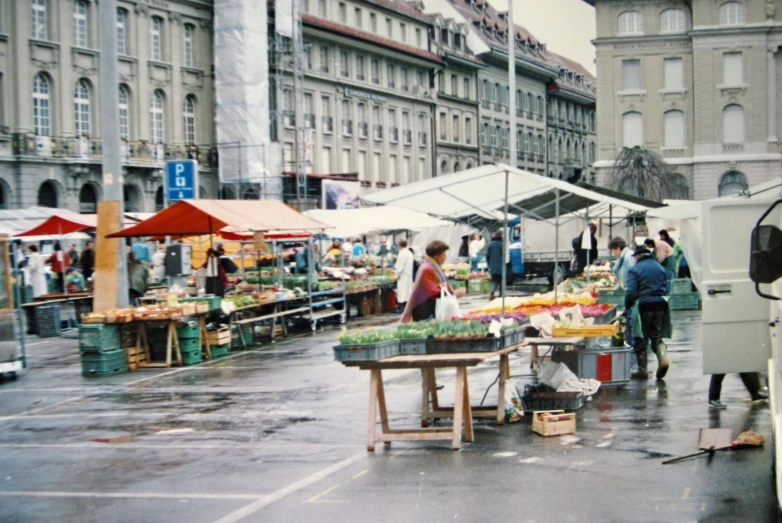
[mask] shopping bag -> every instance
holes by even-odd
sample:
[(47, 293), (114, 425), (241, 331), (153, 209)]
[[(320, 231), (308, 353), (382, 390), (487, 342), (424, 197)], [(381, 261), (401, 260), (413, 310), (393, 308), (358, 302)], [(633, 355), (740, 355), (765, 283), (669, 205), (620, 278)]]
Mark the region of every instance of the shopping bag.
[(440, 298), (436, 301), (435, 318), (438, 321), (449, 320), (456, 316), (461, 316), (460, 306), (459, 305), (458, 300), (446, 287), (442, 287)]

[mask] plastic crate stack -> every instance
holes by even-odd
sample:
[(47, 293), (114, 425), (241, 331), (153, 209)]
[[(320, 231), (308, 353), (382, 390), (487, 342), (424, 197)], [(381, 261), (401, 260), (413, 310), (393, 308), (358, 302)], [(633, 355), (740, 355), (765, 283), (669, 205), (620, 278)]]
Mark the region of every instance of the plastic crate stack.
[(213, 358), (220, 357), (227, 355), (232, 342), (230, 328), (226, 325), (221, 325), (215, 330), (207, 330), (207, 337), (209, 344), (211, 354)]
[(201, 338), (199, 325), (196, 323), (192, 323), (177, 327), (177, 335), (183, 363), (185, 365), (194, 365), (202, 362)]
[(59, 306), (55, 305), (43, 306), (36, 307), (36, 316), (37, 332), (39, 337), (56, 337), (61, 335), (61, 319)]
[(120, 334), (118, 325), (102, 324), (81, 324), (79, 328), (79, 346), (82, 368), (82, 375), (87, 376), (105, 376), (128, 372), (128, 368), (125, 351), (121, 346)]
[(701, 310), (701, 300), (699, 292), (693, 292), (692, 280), (689, 278), (678, 278), (672, 280), (671, 293), (669, 300), (669, 308), (671, 311), (686, 310)]

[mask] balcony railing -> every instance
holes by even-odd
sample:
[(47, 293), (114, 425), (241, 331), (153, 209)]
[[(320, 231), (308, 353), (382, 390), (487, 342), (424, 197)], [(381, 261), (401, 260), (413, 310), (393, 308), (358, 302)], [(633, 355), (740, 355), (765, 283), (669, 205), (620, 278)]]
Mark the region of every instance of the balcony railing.
[[(13, 155), (26, 156), (33, 156), (41, 158), (64, 159), (93, 161), (102, 159), (102, 142), (99, 138), (79, 137), (37, 136), (31, 133), (17, 133), (12, 136), (11, 150)], [(159, 143), (157, 144), (142, 140), (136, 141), (120, 140), (120, 158), (123, 163), (159, 165), (168, 160), (187, 159), (193, 159), (198, 161), (200, 167), (211, 168), (216, 168), (218, 164), (217, 150), (215, 146), (177, 145)]]
[(743, 152), (744, 150), (744, 144), (742, 143), (739, 143), (735, 144), (723, 144), (722, 148), (723, 152)]

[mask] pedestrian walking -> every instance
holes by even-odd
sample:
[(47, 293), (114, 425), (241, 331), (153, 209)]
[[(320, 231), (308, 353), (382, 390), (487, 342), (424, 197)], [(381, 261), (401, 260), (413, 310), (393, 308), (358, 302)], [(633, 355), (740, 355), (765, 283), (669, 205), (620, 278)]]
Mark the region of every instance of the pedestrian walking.
[(82, 270), (82, 274), (85, 280), (89, 280), (93, 275), (95, 263), (95, 254), (93, 248), (93, 241), (88, 241), (83, 251), (81, 252), (79, 261)]
[(650, 346), (656, 355), (658, 362), (656, 378), (661, 380), (666, 374), (670, 363), (662, 338), (671, 336), (670, 315), (666, 298), (670, 291), (670, 283), (665, 270), (654, 258), (651, 251), (645, 246), (638, 246), (633, 253), (636, 264), (628, 273), (626, 284), (625, 307), (626, 311), (631, 311), (633, 335), (635, 339), (634, 349), (639, 369), (631, 375), (638, 379), (648, 379), (647, 350)]
[(55, 278), (56, 286), (60, 293), (65, 292), (65, 271), (69, 266), (69, 262), (70, 260), (67, 254), (63, 252), (59, 242), (54, 242), (54, 253), (48, 257), (45, 263), (51, 266), (52, 273)]
[(492, 301), (498, 288), (502, 296), (502, 285), (503, 287), (502, 272), (503, 266), (505, 262), (503, 248), (503, 232), (498, 230), (493, 235), (486, 254), (486, 259), (491, 277), (492, 285), (489, 297)]
[(484, 248), (485, 244), (485, 240), (477, 233), (473, 233), (469, 245), (469, 255), (471, 266), (472, 272), (477, 272), (478, 270), (479, 252)]
[(129, 296), (131, 304), (138, 305), (140, 298), (144, 296), (147, 290), (148, 286), (149, 271), (135, 256), (133, 252), (127, 254), (127, 265), (129, 289)]
[(68, 255), (70, 259), (70, 267), (78, 267), (79, 257), (79, 253), (77, 249), (75, 244), (71, 243), (69, 248)]
[(166, 246), (164, 243), (160, 243), (152, 257), (152, 280), (156, 282), (161, 282), (165, 277), (165, 268)]
[(598, 248), (596, 236), (597, 226), (595, 223), (590, 223), (587, 229), (583, 231), (580, 235), (573, 239), (572, 244), (574, 248), (576, 257), (576, 267), (575, 271), (576, 275), (582, 274), (588, 265), (594, 262), (598, 256)]
[(626, 283), (629, 271), (635, 266), (635, 260), (633, 256), (633, 252), (627, 245), (624, 239), (617, 237), (609, 242), (608, 248), (612, 255), (617, 258), (614, 263), (612, 269), (617, 279), (617, 289), (625, 289)]
[(395, 264), (395, 268), (397, 275), (397, 305), (399, 312), (403, 311), (412, 292), (414, 280), (414, 254), (408, 246), (407, 240), (399, 240), (399, 254)]
[(33, 297), (38, 297), (48, 293), (48, 290), (45, 271), (45, 263), (39, 252), (38, 246), (32, 245), (28, 247), (29, 253), (27, 260), (27, 267), (30, 277), (30, 284), (32, 287)]
[[(761, 392), (760, 377), (759, 373), (755, 372), (747, 372), (743, 373), (738, 373), (745, 387), (750, 394), (752, 403), (759, 402), (768, 399), (768, 394)], [(726, 374), (722, 373), (718, 374), (712, 374), (710, 381), (708, 396), (708, 403), (710, 408), (719, 409), (723, 409), (728, 408), (726, 404), (722, 403), (720, 399), (722, 384)]]
[(421, 266), (410, 296), (408, 300), (401, 319), (401, 323), (407, 323), (411, 321), (420, 321), (435, 318), (437, 300), (440, 299), (442, 288), (458, 297), (464, 294), (465, 288), (453, 290), (441, 266), (447, 258), (448, 244), (441, 241), (436, 240), (429, 243), (426, 248), (426, 256)]

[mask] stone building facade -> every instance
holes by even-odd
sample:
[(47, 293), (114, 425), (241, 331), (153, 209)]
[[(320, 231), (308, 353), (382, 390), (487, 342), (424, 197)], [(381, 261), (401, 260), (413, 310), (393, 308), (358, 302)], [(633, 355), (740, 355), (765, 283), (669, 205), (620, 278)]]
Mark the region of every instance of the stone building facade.
[[(96, 202), (102, 198), (99, 84), (98, 3), (93, 0), (0, 0), (0, 207), (11, 208), (41, 205), (94, 213)], [(151, 212), (162, 206), (161, 171), (167, 159), (199, 159), (201, 195), (217, 197), (218, 187), (214, 144), (212, 66), (212, 2), (203, 0), (119, 0), (117, 15), (120, 105), (119, 125), (122, 138), (122, 161), (125, 184), (125, 204), (128, 211)]]
[(782, 0), (694, 0), (690, 1), (652, 0), (586, 0), (597, 9), (597, 69), (600, 86), (598, 93), (598, 175), (603, 184), (608, 179), (615, 159), (623, 146), (641, 145), (659, 154), (689, 180), (690, 198), (702, 199), (731, 194), (779, 176), (781, 122), (779, 76), (782, 66), (779, 50), (782, 43)]

